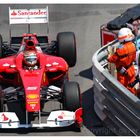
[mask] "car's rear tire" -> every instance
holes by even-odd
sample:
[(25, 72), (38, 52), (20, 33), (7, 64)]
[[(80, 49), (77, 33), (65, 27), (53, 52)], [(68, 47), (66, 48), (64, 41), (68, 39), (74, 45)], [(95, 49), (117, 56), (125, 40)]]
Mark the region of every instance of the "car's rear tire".
[(3, 55), (2, 52), (2, 47), (3, 41), (1, 33), (0, 35), (0, 57), (1, 59)]
[(72, 32), (61, 32), (57, 34), (57, 50), (58, 56), (59, 56), (65, 59), (66, 62), (68, 63), (69, 67), (73, 67), (76, 63), (76, 56), (77, 58), (76, 53), (76, 43), (75, 34)]
[(2, 87), (0, 85), (0, 112), (4, 112), (5, 108), (4, 110), (4, 94), (2, 90)]
[(76, 82), (65, 82), (63, 88), (63, 109), (70, 111), (75, 111), (79, 108), (81, 107), (80, 98), (80, 91), (79, 84)]

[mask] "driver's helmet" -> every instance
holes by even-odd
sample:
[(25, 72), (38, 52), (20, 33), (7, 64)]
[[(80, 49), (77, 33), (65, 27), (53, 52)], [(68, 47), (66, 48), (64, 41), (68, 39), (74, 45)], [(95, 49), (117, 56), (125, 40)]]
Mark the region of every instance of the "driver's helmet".
[(131, 41), (133, 40), (135, 36), (134, 35), (130, 29), (125, 27), (121, 29), (120, 29), (118, 33), (118, 39), (120, 43)]
[(26, 65), (30, 67), (34, 67), (37, 63), (37, 56), (35, 51), (25, 51), (24, 54), (24, 61)]

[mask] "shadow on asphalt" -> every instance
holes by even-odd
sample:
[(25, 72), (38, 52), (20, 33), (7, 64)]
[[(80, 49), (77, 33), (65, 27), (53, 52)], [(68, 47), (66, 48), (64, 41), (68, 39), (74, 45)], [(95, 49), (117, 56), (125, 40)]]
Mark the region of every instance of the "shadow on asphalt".
[(80, 76), (88, 79), (91, 80), (93, 79), (92, 68), (92, 67), (89, 68), (84, 70), (79, 73)]
[[(94, 95), (93, 88), (91, 88), (87, 90), (83, 93), (82, 94), (82, 104), (84, 113), (83, 117), (84, 119), (84, 123), (85, 127), (91, 131), (94, 135), (99, 136), (114, 136), (116, 135), (112, 133), (111, 130), (110, 130), (106, 127), (104, 125), (94, 110)], [(92, 80), (94, 75), (92, 73), (92, 67), (89, 68), (80, 72), (79, 75), (82, 77), (86, 78), (90, 80)]]

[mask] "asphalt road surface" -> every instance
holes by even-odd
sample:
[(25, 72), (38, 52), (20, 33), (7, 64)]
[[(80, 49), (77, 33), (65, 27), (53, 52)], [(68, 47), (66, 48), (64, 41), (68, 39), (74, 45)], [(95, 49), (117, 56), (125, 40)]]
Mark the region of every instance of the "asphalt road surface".
[[(92, 87), (93, 84), (92, 79), (92, 73), (91, 69), (92, 65), (92, 57), (95, 51), (100, 48), (100, 26), (105, 23), (106, 23), (116, 17), (122, 13), (127, 9), (135, 5), (123, 4), (109, 4), (111, 5), (105, 4), (65, 4), (61, 5), (53, 4), (49, 4), (49, 34), (50, 40), (55, 40), (58, 32), (70, 31), (75, 32), (77, 44), (77, 62), (76, 66), (70, 69), (70, 81), (77, 81), (80, 85), (82, 97), (82, 103), (84, 111), (84, 126), (81, 132), (76, 132), (72, 130), (67, 129), (55, 130), (31, 130), (33, 129), (25, 130), (0, 130), (0, 136), (41, 136), (113, 136), (114, 134), (106, 127), (102, 123), (94, 111), (93, 105), (94, 103)], [(0, 4), (0, 33), (2, 34), (4, 42), (9, 40), (9, 32), (8, 7), (15, 8), (45, 8), (48, 4), (27, 4), (23, 5), (17, 4), (16, 5)], [(45, 34), (47, 30), (47, 27), (43, 25), (32, 25), (32, 31), (38, 34)], [(26, 32), (27, 26), (16, 26), (16, 28), (12, 26), (13, 34), (21, 35), (22, 33)], [(47, 110), (49, 107), (47, 105)]]

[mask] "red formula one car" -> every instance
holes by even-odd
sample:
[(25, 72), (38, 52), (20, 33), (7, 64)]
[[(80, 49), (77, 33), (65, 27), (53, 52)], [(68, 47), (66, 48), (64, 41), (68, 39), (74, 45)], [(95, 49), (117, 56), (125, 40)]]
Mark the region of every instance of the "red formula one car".
[[(61, 32), (63, 33), (58, 33), (56, 41), (48, 42), (48, 36), (37, 36), (36, 34), (28, 33), (21, 36), (16, 37), (12, 37), (9, 45), (3, 43), (1, 35), (0, 38), (0, 86), (1, 84), (0, 93), (0, 128), (19, 128), (42, 127), (62, 127), (69, 126), (74, 124), (80, 128), (82, 121), (82, 111), (80, 97), (80, 90), (79, 86), (77, 82), (70, 82), (68, 76), (68, 71), (69, 67), (73, 67), (76, 62), (76, 43), (75, 36), (73, 32)], [(18, 24), (17, 20), (15, 16), (20, 16), (24, 19), (26, 14), (30, 20), (29, 23), (32, 23), (32, 17), (37, 15), (37, 13), (39, 17), (41, 13), (47, 15), (48, 9), (33, 9), (27, 10), (19, 9), (15, 9), (11, 10), (9, 7), (10, 23)], [(45, 106), (51, 100), (59, 102), (61, 106), (59, 110), (50, 111), (48, 112)], [(15, 102), (18, 106), (12, 107)], [(20, 106), (20, 111), (18, 111), (19, 106)], [(33, 21), (34, 22), (38, 23), (37, 21)], [(46, 10), (45, 12), (42, 10)], [(22, 116), (21, 113), (18, 112), (22, 112)], [(14, 21), (11, 20), (14, 19)]]

